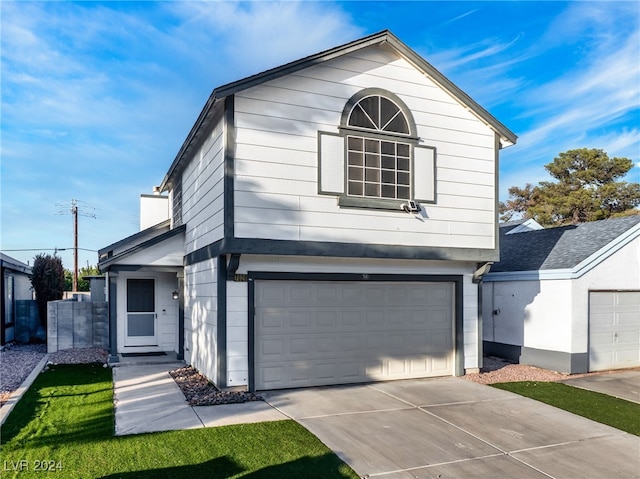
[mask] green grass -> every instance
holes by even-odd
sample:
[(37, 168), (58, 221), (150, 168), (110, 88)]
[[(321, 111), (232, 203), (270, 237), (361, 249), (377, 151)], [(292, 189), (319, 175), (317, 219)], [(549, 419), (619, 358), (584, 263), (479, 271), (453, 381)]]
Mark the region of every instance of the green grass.
[(497, 388), (513, 392), (542, 402), (632, 434), (640, 436), (640, 404), (616, 398), (600, 393), (586, 390), (555, 382), (514, 382), (496, 384), (492, 385)]
[[(2, 459), (0, 469), (3, 478), (15, 477), (114, 478), (273, 478), (358, 478), (356, 474), (312, 434), (293, 421), (283, 421), (114, 437), (113, 389), (111, 370), (97, 365), (69, 365), (53, 367), (39, 375), (34, 384), (16, 406), (2, 428)], [(36, 471), (36, 466), (53, 467), (50, 472)]]

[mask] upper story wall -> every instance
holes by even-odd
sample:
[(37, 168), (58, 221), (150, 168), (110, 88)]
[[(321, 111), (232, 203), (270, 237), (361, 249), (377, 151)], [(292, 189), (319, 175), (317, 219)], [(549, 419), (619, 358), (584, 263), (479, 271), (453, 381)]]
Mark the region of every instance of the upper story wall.
[(179, 215), (179, 224), (186, 224), (185, 241), (185, 255), (223, 238), (224, 229), (224, 181), (224, 121), (222, 115), (220, 115), (200, 147), (188, 163), (181, 176), (181, 183), (171, 191), (173, 217), (175, 221)]
[[(441, 88), (390, 49), (375, 45), (242, 91), (235, 94), (235, 192), (234, 225), (236, 237), (308, 241), (325, 241), (453, 248), (473, 248), (490, 250), (496, 247), (496, 209), (497, 143), (495, 132)], [(338, 133), (343, 110), (350, 97), (366, 88), (377, 88), (392, 92), (405, 103), (415, 120), (419, 145), (435, 148), (436, 155), (435, 182), (436, 196), (434, 204), (423, 204), (422, 214), (418, 215), (395, 211), (339, 207), (336, 196), (318, 194), (318, 132)]]

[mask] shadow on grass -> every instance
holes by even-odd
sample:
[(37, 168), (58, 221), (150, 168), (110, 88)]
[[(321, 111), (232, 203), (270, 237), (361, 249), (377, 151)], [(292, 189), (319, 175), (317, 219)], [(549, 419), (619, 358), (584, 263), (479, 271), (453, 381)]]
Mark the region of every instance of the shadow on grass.
[(195, 479), (199, 478), (222, 479), (227, 478), (241, 473), (244, 469), (234, 461), (224, 456), (197, 464), (181, 466), (177, 466), (154, 469), (116, 473), (101, 477), (100, 479), (151, 479), (162, 478), (166, 479), (177, 478), (184, 478)]
[(354, 477), (347, 472), (348, 468), (331, 453), (316, 457), (304, 457), (286, 463), (269, 466), (246, 474), (241, 474), (245, 468), (226, 456), (217, 458), (197, 464), (111, 474), (99, 479), (154, 479), (159, 478), (170, 479), (174, 478), (178, 479), (187, 477), (191, 479), (205, 478), (210, 479), (224, 479), (235, 476), (245, 479), (280, 479), (284, 478), (291, 479), (299, 478), (310, 479), (337, 479)]

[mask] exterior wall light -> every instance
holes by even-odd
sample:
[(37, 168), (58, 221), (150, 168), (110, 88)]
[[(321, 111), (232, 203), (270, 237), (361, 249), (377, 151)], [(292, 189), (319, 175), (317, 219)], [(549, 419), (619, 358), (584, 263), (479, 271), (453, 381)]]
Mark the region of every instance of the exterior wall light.
[(175, 289), (172, 293), (172, 299), (174, 300), (178, 300), (179, 298), (179, 292), (176, 290)]

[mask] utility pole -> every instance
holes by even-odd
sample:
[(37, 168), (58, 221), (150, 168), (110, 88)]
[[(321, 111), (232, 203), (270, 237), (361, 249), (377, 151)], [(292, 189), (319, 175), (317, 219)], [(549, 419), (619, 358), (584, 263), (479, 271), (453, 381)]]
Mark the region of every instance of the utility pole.
[[(97, 218), (95, 214), (85, 211), (89, 209), (93, 210), (94, 208), (84, 205), (79, 205), (80, 201), (72, 198), (70, 205), (70, 211), (73, 218), (74, 245), (73, 249), (74, 253), (74, 263), (72, 283), (72, 292), (77, 292), (78, 286), (78, 218), (79, 215), (93, 218)], [(68, 204), (59, 203), (55, 205), (64, 208), (56, 214), (66, 214), (67, 209), (69, 206)]]
[(72, 292), (77, 292), (78, 278), (78, 209), (77, 202), (74, 198), (71, 201), (71, 212), (73, 216), (74, 226), (74, 266), (72, 282)]

